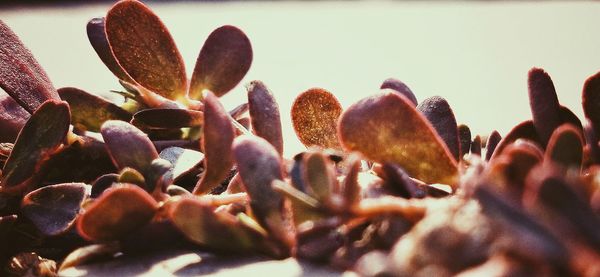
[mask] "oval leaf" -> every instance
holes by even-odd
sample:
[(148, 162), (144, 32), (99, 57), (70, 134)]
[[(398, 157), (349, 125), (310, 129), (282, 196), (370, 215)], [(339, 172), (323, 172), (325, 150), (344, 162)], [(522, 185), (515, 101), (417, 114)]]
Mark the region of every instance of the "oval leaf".
[(495, 130), (490, 134), (488, 138), (486, 148), (486, 160), (490, 160), (498, 144), (501, 140), (502, 139), (500, 134)]
[(470, 128), (466, 125), (462, 124), (458, 126), (458, 131), (460, 143), (460, 151), (461, 153), (459, 158), (462, 158), (464, 155), (469, 153), (470, 151), (471, 137), (471, 133)]
[(380, 87), (382, 89), (391, 89), (403, 95), (411, 101), (414, 105), (416, 107), (418, 103), (416, 96), (414, 94), (406, 84), (399, 80), (394, 78), (387, 78)]
[(582, 101), (583, 109), (585, 117), (591, 121), (592, 125), (596, 130), (600, 130), (600, 72), (599, 72), (592, 76), (591, 76), (585, 81), (582, 94)]
[(391, 162), (402, 166), (410, 175), (427, 183), (442, 183), (454, 186), (456, 184), (457, 168), (456, 163), (449, 152), (426, 119), (413, 106), (408, 99), (395, 93), (383, 93), (363, 99), (346, 110), (340, 119), (338, 129), (342, 143), (346, 149), (360, 152), (366, 157), (374, 161), (382, 163)]
[(31, 53), (23, 44), (14, 32), (0, 19), (0, 87), (30, 113), (32, 113), (47, 100), (54, 99), (58, 101), (59, 97), (56, 91), (45, 72), (35, 59)]
[(326, 90), (319, 88), (312, 88), (299, 95), (295, 100), (292, 107), (291, 113), (294, 129), (298, 137), (303, 144), (308, 147), (313, 146), (317, 146), (325, 148), (341, 149), (337, 135), (336, 128), (337, 121), (342, 111), (342, 108), (335, 96)]
[(444, 98), (438, 96), (434, 96), (426, 99), (417, 106), (417, 109), (427, 118), (450, 151), (455, 159), (458, 161), (460, 148), (459, 141), (458, 128), (454, 114), (449, 104)]
[(62, 143), (69, 129), (70, 115), (68, 103), (54, 100), (49, 100), (40, 106), (33, 114), (27, 122), (19, 134), (9, 157), (4, 166), (1, 183), (2, 187), (1, 190), (5, 192), (22, 189), (27, 185), (27, 181), (35, 178), (40, 163), (46, 161), (49, 157)]
[(101, 133), (109, 153), (114, 164), (120, 169), (127, 167), (133, 168), (145, 173), (154, 159), (158, 158), (158, 154), (152, 143), (146, 134), (130, 124), (123, 121), (109, 120), (104, 123), (101, 128)]
[(544, 146), (546, 145), (554, 130), (561, 124), (560, 111), (560, 106), (553, 83), (550, 77), (543, 69), (538, 68), (534, 68), (529, 71), (528, 80), (528, 87), (530, 104), (533, 117), (533, 123), (537, 131)]
[(121, 185), (121, 186), (107, 190), (82, 214), (78, 220), (77, 225), (80, 235), (88, 240), (101, 242), (115, 240), (120, 238), (147, 223), (151, 220), (158, 208), (158, 204), (148, 193), (138, 186), (132, 185)]
[(581, 131), (571, 124), (565, 124), (557, 128), (550, 139), (545, 155), (545, 159), (551, 160), (567, 168), (574, 168), (578, 170), (581, 169), (583, 157), (583, 147), (584, 143)]
[(64, 232), (72, 225), (80, 211), (81, 205), (88, 193), (87, 185), (83, 183), (66, 183), (46, 186), (28, 193), (23, 199), (21, 205), (21, 212), (45, 235), (50, 236), (57, 235)]
[(539, 138), (538, 134), (533, 123), (530, 119), (526, 121), (522, 122), (511, 129), (508, 133), (499, 143), (496, 147), (491, 159), (501, 154), (505, 147), (516, 141), (518, 139), (526, 139), (539, 144), (542, 145)]
[(114, 56), (120, 65), (135, 82), (147, 89), (169, 99), (176, 100), (185, 96), (187, 81), (183, 60), (170, 34), (159, 18), (146, 6), (139, 1), (125, 0), (119, 2), (110, 9), (106, 17), (106, 34)]
[(114, 57), (112, 52), (106, 35), (105, 28), (105, 18), (103, 17), (91, 19), (87, 24), (87, 35), (90, 43), (97, 54), (102, 61), (113, 74), (118, 78), (128, 83), (134, 83), (134, 82), (121, 67), (118, 63)]
[(204, 114), (202, 111), (179, 109), (155, 108), (157, 109), (148, 109), (137, 112), (133, 118), (132, 124), (145, 128), (158, 129), (185, 128), (190, 127), (201, 126), (204, 120)]
[(281, 155), (283, 152), (283, 141), (279, 107), (273, 95), (261, 81), (253, 81), (247, 86), (248, 94), (248, 101), (252, 127), (255, 134), (269, 141), (277, 150)]
[(11, 97), (7, 94), (0, 90), (0, 130), (2, 130), (0, 133), (0, 142), (6, 142), (13, 143), (16, 139), (19, 132), (31, 115), (22, 107)]
[(304, 169), (303, 176), (306, 184), (311, 193), (310, 194), (318, 200), (323, 202), (328, 200), (337, 183), (335, 172), (332, 162), (321, 152), (308, 152), (303, 155), (304, 164), (303, 169)]
[(202, 97), (203, 90), (208, 90), (220, 97), (235, 87), (243, 78), (248, 71), (251, 65), (253, 57), (253, 53), (250, 41), (243, 31), (233, 26), (227, 25), (216, 29), (210, 34), (200, 52), (196, 62), (190, 85), (189, 97), (193, 99), (198, 99)]
[(216, 96), (209, 91), (204, 100), (204, 105), (205, 121), (203, 131), (203, 146), (205, 157), (205, 171), (203, 176), (194, 190), (195, 195), (209, 192), (220, 184), (222, 180), (226, 178), (230, 170), (233, 165), (232, 144), (235, 137), (235, 132), (229, 115), (223, 107)]
[(131, 118), (131, 114), (118, 106), (97, 96), (76, 88), (70, 87), (59, 88), (58, 91), (60, 98), (70, 104), (69, 105), (71, 110), (71, 122), (76, 128), (94, 132), (99, 132), (102, 124), (108, 120), (118, 120), (129, 121)]

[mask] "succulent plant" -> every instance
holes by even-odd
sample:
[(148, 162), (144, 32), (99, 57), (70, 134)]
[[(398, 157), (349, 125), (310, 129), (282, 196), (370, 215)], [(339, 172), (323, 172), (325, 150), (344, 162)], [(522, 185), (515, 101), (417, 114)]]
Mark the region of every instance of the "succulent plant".
[(409, 87), (397, 79), (385, 79), (379, 91), (344, 109), (333, 94), (322, 88), (311, 88), (297, 96), (291, 111), (293, 129), (307, 150), (291, 158), (285, 157), (279, 107), (273, 94), (261, 80), (248, 83), (246, 102), (228, 113), (218, 99), (237, 85), (250, 68), (253, 53), (248, 39), (238, 27), (224, 26), (210, 34), (199, 55), (196, 66), (189, 82), (175, 44), (159, 18), (139, 1), (123, 0), (112, 6), (105, 18), (96, 18), (87, 23), (88, 36), (96, 52), (124, 87), (125, 104), (116, 104), (75, 88), (55, 89), (41, 67), (6, 24), (0, 21), (0, 86), (6, 93), (0, 94), (0, 239), (0, 262), (4, 274), (53, 276), (60, 270), (122, 255), (190, 246), (217, 253), (238, 254), (262, 254), (279, 259), (291, 256), (368, 276), (442, 276), (474, 274), (588, 276), (597, 275), (600, 258), (600, 210), (598, 129), (600, 124), (600, 72), (585, 81), (582, 96), (586, 120), (584, 124), (567, 108), (560, 105), (550, 75), (538, 67), (529, 71), (528, 84), (532, 118), (519, 124), (503, 137), (495, 130), (488, 136), (473, 135), (467, 125), (458, 124), (449, 103), (439, 95), (419, 102)]

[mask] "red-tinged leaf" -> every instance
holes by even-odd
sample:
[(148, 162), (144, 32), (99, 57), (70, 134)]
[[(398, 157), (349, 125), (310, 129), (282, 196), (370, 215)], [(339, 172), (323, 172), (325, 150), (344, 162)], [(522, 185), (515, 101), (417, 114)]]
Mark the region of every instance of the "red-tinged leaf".
[(568, 108), (564, 106), (560, 106), (560, 115), (562, 124), (569, 123), (578, 128), (583, 131), (583, 125), (577, 115), (576, 115)]
[(589, 154), (589, 158), (591, 163), (596, 164), (600, 163), (600, 148), (598, 144), (598, 137), (593, 125), (589, 119), (588, 119), (584, 128), (584, 133), (586, 145), (587, 150)]
[(462, 158), (464, 155), (469, 153), (470, 151), (471, 137), (471, 133), (470, 129), (467, 125), (461, 124), (458, 126), (458, 130), (460, 145), (460, 153), (459, 158)]
[(124, 184), (106, 191), (78, 218), (77, 227), (81, 235), (88, 240), (102, 242), (116, 240), (134, 231), (150, 221), (154, 215), (158, 208), (158, 204), (148, 193), (138, 186)]
[(303, 156), (304, 170), (303, 175), (309, 194), (321, 202), (328, 202), (332, 193), (337, 185), (334, 166), (332, 162), (321, 152), (315, 151), (316, 152), (311, 151), (304, 154)]
[(113, 161), (117, 168), (122, 169), (126, 167), (130, 167), (138, 170), (145, 174), (151, 163), (154, 159), (158, 158), (158, 154), (152, 143), (146, 134), (130, 124), (123, 121), (109, 120), (104, 123), (101, 128), (101, 133), (106, 145), (108, 151)]
[(456, 161), (458, 161), (460, 149), (458, 129), (454, 114), (448, 102), (443, 97), (435, 96), (426, 99), (417, 106), (417, 109), (427, 118), (452, 154)]
[(253, 57), (252, 47), (250, 41), (243, 31), (233, 26), (228, 25), (215, 29), (206, 40), (198, 56), (190, 84), (189, 97), (193, 99), (201, 99), (203, 90), (209, 90), (219, 97), (233, 89), (243, 78), (250, 68)]
[(392, 191), (398, 194), (398, 196), (409, 199), (412, 198), (423, 198), (426, 196), (427, 192), (418, 186), (416, 182), (412, 180), (404, 170), (400, 166), (389, 163), (385, 163), (382, 168), (385, 174), (386, 179), (386, 183), (391, 187)]
[(506, 147), (501, 155), (494, 158), (490, 164), (490, 171), (493, 173), (501, 174), (502, 178), (492, 178), (519, 199), (521, 196), (525, 187), (525, 181), (531, 170), (543, 161), (543, 151), (535, 144), (526, 140), (520, 139)]
[(201, 194), (209, 192), (220, 184), (227, 176), (233, 164), (232, 144), (235, 137), (235, 132), (229, 115), (220, 103), (218, 97), (209, 92), (204, 99), (204, 108), (205, 120), (203, 130), (203, 146), (205, 157), (205, 171), (203, 176), (194, 190), (194, 194)]
[(389, 78), (384, 81), (380, 87), (382, 89), (390, 89), (398, 93), (399, 93), (407, 98), (413, 103), (415, 107), (419, 104), (418, 103), (416, 96), (414, 94), (406, 84), (399, 80), (394, 78)]
[(308, 147), (313, 146), (317, 146), (325, 148), (341, 149), (336, 130), (336, 125), (339, 117), (342, 111), (342, 108), (335, 96), (326, 90), (319, 88), (312, 88), (299, 95), (295, 100), (292, 107), (291, 113), (294, 129), (298, 137), (303, 144)]
[(128, 121), (132, 118), (131, 114), (118, 106), (106, 100), (79, 89), (71, 87), (58, 88), (58, 92), (61, 99), (69, 103), (71, 111), (71, 123), (78, 129), (95, 132), (99, 132), (102, 124), (108, 120), (119, 120)]
[(566, 168), (573, 168), (579, 170), (581, 169), (583, 157), (583, 149), (584, 143), (581, 131), (571, 124), (564, 124), (557, 128), (552, 135), (548, 144), (545, 155), (545, 160), (552, 161)]
[(96, 198), (100, 196), (103, 192), (109, 188), (115, 183), (117, 183), (119, 178), (119, 174), (113, 173), (108, 173), (110, 174), (106, 174), (102, 175), (92, 182), (92, 185), (90, 197), (92, 198)]
[(34, 181), (38, 173), (37, 168), (47, 160), (52, 153), (54, 153), (64, 140), (69, 128), (70, 116), (69, 107), (67, 103), (53, 100), (49, 100), (43, 104), (36, 110), (20, 132), (18, 136), (10, 156), (6, 162), (2, 171), (1, 187), (0, 191), (7, 192), (20, 192), (29, 185), (28, 183)]
[(452, 186), (456, 185), (457, 171), (457, 164), (435, 131), (424, 116), (415, 109), (408, 99), (395, 93), (383, 93), (366, 98), (354, 104), (340, 116), (338, 131), (345, 149), (359, 152), (369, 159), (381, 163), (395, 163), (403, 167), (410, 175), (427, 183), (444, 183)]
[(486, 148), (486, 154), (485, 158), (486, 160), (490, 160), (498, 144), (501, 140), (502, 138), (498, 131), (494, 130), (490, 135), (488, 138)]
[(201, 126), (204, 120), (204, 113), (200, 111), (181, 109), (154, 108), (156, 109), (148, 109), (137, 112), (133, 117), (132, 124), (139, 127), (155, 129), (164, 129), (181, 128)]
[(134, 83), (134, 82), (121, 67), (113, 55), (106, 35), (105, 28), (105, 18), (103, 17), (91, 19), (87, 24), (87, 35), (90, 43), (97, 54), (102, 61), (113, 74), (119, 79), (124, 81), (128, 83)]
[(4, 22), (0, 20), (0, 87), (7, 93), (29, 113), (33, 113), (44, 102), (51, 99), (58, 100), (59, 96), (45, 72), (35, 59), (31, 53), (23, 44), (17, 36)]
[(245, 252), (251, 249), (257, 242), (253, 242), (251, 237), (240, 228), (240, 224), (233, 215), (226, 213), (215, 213), (213, 206), (198, 199), (192, 198), (184, 198), (176, 203), (173, 208), (170, 217), (176, 227), (190, 240), (195, 243), (218, 250), (232, 251), (236, 253)]
[(106, 34), (114, 56), (123, 69), (135, 82), (143, 87), (168, 99), (177, 100), (185, 96), (187, 85), (187, 79), (183, 60), (170, 34), (159, 18), (146, 6), (139, 1), (129, 0), (123, 0), (114, 5), (106, 15)]
[(348, 165), (346, 175), (342, 185), (342, 195), (344, 200), (344, 204), (348, 209), (352, 209), (356, 207), (360, 200), (360, 196), (361, 188), (358, 181), (358, 177), (361, 169), (361, 158), (359, 154), (353, 153), (348, 158)]
[(234, 157), (237, 164), (238, 170), (245, 188), (251, 200), (250, 206), (258, 222), (270, 232), (279, 241), (288, 246), (292, 245), (282, 211), (283, 207), (283, 199), (282, 195), (274, 190), (271, 185), (274, 180), (283, 180), (282, 164), (282, 160), (278, 152), (272, 145), (262, 138), (254, 136), (240, 136), (234, 141), (233, 150)]
[(248, 101), (252, 127), (255, 134), (269, 141), (277, 150), (281, 155), (283, 152), (283, 141), (279, 107), (273, 95), (261, 81), (253, 81), (247, 86), (248, 94)]
[(533, 123), (542, 143), (545, 146), (554, 130), (561, 124), (560, 111), (560, 106), (553, 83), (550, 77), (543, 69), (538, 68), (534, 68), (529, 71), (528, 80), (528, 87), (530, 104), (533, 117)]
[(497, 156), (501, 154), (505, 147), (506, 147), (518, 139), (526, 139), (538, 144), (542, 146), (537, 132), (533, 123), (530, 119), (526, 121), (522, 122), (511, 129), (506, 135), (499, 143), (496, 147), (495, 151), (491, 158), (492, 159)]
[(583, 109), (585, 117), (591, 121), (592, 125), (596, 130), (600, 130), (600, 72), (599, 72), (591, 76), (585, 81), (582, 94), (582, 101)]
[(481, 137), (478, 135), (477, 134), (471, 143), (470, 150), (470, 151), (472, 154), (481, 155), (482, 143)]
[(249, 112), (249, 105), (248, 103), (244, 103), (239, 105), (233, 109), (229, 111), (230, 116), (235, 119), (240, 119), (248, 110)]
[(0, 133), (0, 142), (6, 142), (13, 143), (16, 139), (19, 132), (31, 115), (22, 107), (11, 97), (7, 94), (0, 90), (0, 130), (2, 130)]
[(75, 220), (80, 211), (82, 202), (84, 201), (88, 192), (88, 186), (83, 183), (66, 183), (46, 186), (28, 193), (23, 199), (21, 205), (21, 211), (36, 227), (43, 234), (47, 236), (52, 236), (60, 234), (68, 230)]

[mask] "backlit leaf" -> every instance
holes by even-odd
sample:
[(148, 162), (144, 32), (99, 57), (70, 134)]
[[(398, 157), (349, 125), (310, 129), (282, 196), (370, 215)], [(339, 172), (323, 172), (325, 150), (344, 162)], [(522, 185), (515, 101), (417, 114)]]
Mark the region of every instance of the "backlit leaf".
[(61, 99), (69, 103), (71, 111), (71, 123), (77, 128), (98, 133), (102, 124), (108, 120), (118, 120), (129, 121), (131, 118), (131, 114), (118, 106), (108, 101), (79, 89), (71, 87), (58, 88), (58, 92)]
[(337, 136), (336, 127), (337, 121), (342, 111), (342, 108), (335, 96), (326, 90), (319, 88), (312, 88), (299, 95), (295, 100), (292, 107), (291, 113), (294, 129), (298, 137), (303, 144), (308, 147), (313, 146), (317, 146), (327, 148), (340, 149), (340, 144)]
[(252, 127), (255, 134), (269, 141), (277, 150), (281, 155), (283, 152), (283, 141), (279, 107), (273, 95), (261, 81), (253, 81), (247, 86), (248, 94), (248, 101)]
[(134, 83), (134, 82), (121, 67), (118, 63), (114, 57), (112, 52), (106, 35), (105, 28), (105, 18), (103, 17), (91, 19), (87, 24), (87, 35), (90, 43), (99, 57), (102, 61), (113, 74), (118, 78), (128, 83)]
[(411, 101), (414, 105), (416, 107), (418, 103), (416, 96), (414, 94), (406, 84), (399, 80), (394, 78), (387, 78), (382, 84), (380, 88), (383, 89), (391, 89), (403, 95)]

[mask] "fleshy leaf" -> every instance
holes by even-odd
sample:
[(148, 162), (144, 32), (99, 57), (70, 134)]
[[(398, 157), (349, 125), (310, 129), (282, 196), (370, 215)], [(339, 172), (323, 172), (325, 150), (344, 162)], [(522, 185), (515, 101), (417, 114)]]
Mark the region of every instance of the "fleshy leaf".
[(453, 112), (450, 106), (446, 100), (439, 96), (433, 96), (422, 101), (416, 108), (427, 118), (452, 154), (456, 161), (458, 161), (460, 149), (457, 123)]
[(361, 190), (358, 180), (358, 178), (361, 168), (361, 156), (356, 153), (352, 153), (347, 159), (347, 169), (346, 176), (343, 182), (342, 187), (342, 194), (344, 201), (345, 206), (349, 209), (352, 209), (357, 206), (360, 200), (361, 196), (360, 194)]
[(542, 150), (535, 144), (523, 139), (519, 139), (505, 148), (501, 156), (494, 156), (496, 157), (490, 164), (491, 172), (501, 174), (503, 178), (498, 178), (492, 179), (498, 182), (520, 199), (522, 193), (524, 189), (526, 179), (530, 172), (534, 167), (542, 162), (543, 158)]
[(459, 158), (462, 158), (464, 155), (469, 153), (470, 151), (471, 137), (471, 133), (470, 129), (467, 125), (461, 124), (458, 127), (458, 131), (460, 143), (460, 153), (461, 151)]
[(66, 183), (46, 186), (28, 193), (23, 199), (21, 205), (21, 212), (45, 235), (50, 236), (57, 235), (64, 232), (71, 226), (79, 212), (81, 205), (85, 198), (88, 191), (87, 185), (80, 183)]
[(32, 113), (41, 105), (46, 101), (51, 99), (58, 100), (59, 96), (45, 72), (35, 59), (31, 53), (23, 44), (14, 32), (0, 19), (0, 87), (13, 98), (18, 103), (30, 113)]
[(480, 136), (478, 135), (476, 135), (472, 142), (470, 147), (470, 151), (472, 154), (481, 155), (482, 145), (482, 140)]
[(303, 144), (308, 147), (315, 146), (326, 148), (341, 149), (336, 130), (337, 121), (342, 111), (342, 108), (335, 96), (326, 90), (319, 88), (312, 88), (299, 95), (295, 100), (292, 107), (291, 113), (294, 129), (298, 137)]
[(346, 149), (359, 152), (371, 160), (382, 163), (391, 162), (402, 166), (410, 175), (427, 183), (441, 183), (453, 186), (456, 184), (457, 170), (456, 162), (428, 122), (426, 118), (415, 109), (408, 99), (395, 93), (384, 93), (366, 98), (356, 103), (346, 110), (339, 120), (339, 132), (342, 143)]
[(416, 96), (414, 94), (406, 84), (399, 80), (394, 78), (387, 78), (382, 84), (380, 88), (383, 89), (391, 89), (403, 95), (407, 98), (413, 103), (415, 107), (419, 104), (418, 103)]
[(36, 110), (20, 132), (18, 136), (10, 156), (4, 165), (2, 179), (0, 183), (2, 184), (1, 191), (7, 192), (15, 190), (18, 191), (29, 185), (29, 181), (33, 180), (38, 172), (36, 171), (40, 164), (46, 161), (53, 152), (61, 145), (67, 134), (69, 128), (70, 116), (69, 107), (67, 103), (54, 100), (49, 100), (43, 104)]
[(561, 105), (560, 108), (560, 115), (562, 124), (569, 123), (578, 128), (583, 131), (583, 125), (577, 115), (574, 114), (570, 109), (566, 107)]
[(426, 192), (417, 185), (408, 175), (402, 168), (397, 165), (389, 163), (384, 164), (382, 169), (384, 170), (387, 179), (387, 183), (391, 185), (393, 190), (400, 196), (407, 199), (412, 198), (423, 198), (426, 196)]
[(590, 120), (588, 119), (586, 124), (584, 127), (584, 134), (586, 143), (586, 147), (588, 151), (589, 155), (590, 161), (595, 164), (600, 163), (600, 147), (598, 144), (598, 137), (596, 132)]
[(218, 250), (225, 250), (237, 252), (242, 251), (248, 251), (255, 243), (240, 227), (236, 219), (233, 215), (226, 213), (215, 213), (213, 206), (198, 199), (190, 198), (186, 198), (177, 202), (173, 208), (170, 217), (177, 228), (190, 240), (198, 244), (214, 248)]
[(541, 144), (538, 134), (533, 123), (530, 119), (526, 121), (522, 122), (514, 127), (508, 133), (499, 143), (496, 147), (491, 159), (501, 154), (505, 147), (506, 147), (518, 139), (526, 139), (531, 141), (537, 143)]
[(600, 130), (600, 71), (594, 75), (590, 77), (585, 81), (582, 94), (582, 102), (584, 114), (591, 122), (595, 130)]
[(316, 151), (309, 151), (303, 156), (304, 168), (303, 176), (308, 189), (311, 195), (321, 202), (327, 202), (331, 195), (334, 190), (334, 188), (337, 184), (334, 168), (332, 163), (323, 153)]
[(91, 19), (87, 24), (87, 35), (90, 43), (97, 54), (102, 61), (113, 74), (118, 78), (128, 83), (134, 83), (134, 82), (121, 67), (116, 60), (112, 52), (106, 35), (105, 28), (105, 18), (103, 17)]
[(107, 241), (116, 240), (142, 226), (150, 221), (158, 208), (158, 204), (148, 193), (138, 186), (122, 184), (118, 187), (112, 188), (104, 192), (78, 219), (77, 225), (80, 235), (89, 240), (102, 242)]
[(140, 111), (135, 114), (133, 118), (132, 124), (140, 127), (156, 129), (163, 129), (180, 128), (201, 126), (204, 120), (204, 113), (200, 111), (181, 109), (153, 108)]
[(69, 254), (63, 261), (60, 266), (59, 271), (72, 267), (82, 265), (93, 262), (113, 258), (120, 250), (120, 245), (116, 242), (112, 242), (112, 243), (88, 245), (77, 249)]
[(486, 154), (485, 158), (486, 160), (490, 160), (498, 144), (501, 140), (502, 138), (498, 131), (494, 130), (490, 135), (488, 138), (486, 148)]
[(579, 129), (570, 124), (564, 124), (555, 130), (551, 137), (546, 150), (546, 158), (555, 162), (567, 168), (574, 168), (578, 170), (581, 168), (583, 157), (583, 143), (584, 143), (582, 135)]
[(91, 94), (79, 89), (71, 87), (58, 88), (58, 92), (61, 99), (69, 103), (71, 111), (71, 122), (76, 128), (94, 132), (99, 132), (102, 124), (108, 120), (118, 120), (129, 121), (131, 118), (131, 114), (118, 106), (97, 96)]
[(528, 87), (530, 104), (533, 117), (533, 123), (541, 141), (545, 146), (554, 130), (561, 124), (560, 111), (560, 106), (553, 83), (550, 77), (543, 69), (538, 68), (534, 68), (529, 71), (528, 80)]
[(190, 84), (189, 97), (193, 99), (198, 99), (202, 97), (203, 90), (209, 90), (219, 97), (223, 95), (235, 87), (243, 78), (250, 68), (253, 57), (252, 47), (250, 41), (243, 31), (233, 26), (227, 25), (218, 28), (212, 32), (206, 40), (198, 56)]
[(269, 141), (277, 150), (281, 155), (283, 152), (283, 141), (279, 107), (273, 95), (261, 81), (253, 81), (247, 86), (248, 94), (248, 101), (252, 127), (255, 134)]
[(265, 140), (259, 137), (246, 135), (238, 137), (234, 142), (233, 149), (234, 156), (242, 181), (251, 200), (250, 206), (259, 223), (273, 234), (277, 240), (288, 246), (292, 245), (282, 213), (283, 205), (283, 197), (270, 186), (274, 180), (283, 180), (282, 164), (282, 160), (276, 149), (269, 143)]
[(159, 154), (160, 158), (164, 159), (168, 161), (174, 166), (168, 175), (167, 178), (174, 180), (190, 171), (196, 167), (204, 158), (204, 154), (198, 151), (176, 147), (170, 147), (165, 149)]
[(91, 193), (90, 197), (95, 198), (99, 197), (103, 192), (109, 188), (115, 183), (117, 183), (119, 178), (119, 174), (113, 173), (108, 173), (110, 174), (106, 174), (102, 175), (95, 180), (92, 184)]
[(240, 119), (248, 110), (249, 112), (249, 105), (248, 103), (244, 103), (239, 105), (233, 109), (229, 111), (230, 116), (234, 119)]
[(169, 99), (177, 100), (185, 96), (187, 85), (187, 79), (183, 60), (170, 34), (159, 18), (146, 6), (139, 1), (123, 0), (114, 5), (106, 15), (106, 34), (114, 56), (126, 73), (138, 84), (151, 91)]
[(228, 175), (233, 163), (232, 144), (235, 137), (235, 131), (232, 125), (230, 117), (226, 110), (223, 107), (216, 96), (209, 91), (204, 98), (204, 109), (205, 121), (203, 129), (203, 148), (205, 156), (204, 160), (205, 164), (205, 171), (202, 178), (199, 182), (194, 190), (194, 194), (201, 194), (209, 192), (220, 184), (223, 179)]
[(138, 170), (145, 174), (151, 163), (154, 159), (158, 158), (158, 154), (152, 143), (146, 134), (130, 124), (123, 121), (109, 120), (104, 123), (101, 128), (101, 133), (114, 164), (120, 169), (130, 167)]
[(0, 133), (0, 142), (6, 142), (13, 143), (22, 127), (23, 127), (30, 116), (30, 114), (22, 107), (11, 97), (7, 94), (0, 90), (0, 130), (2, 130)]

